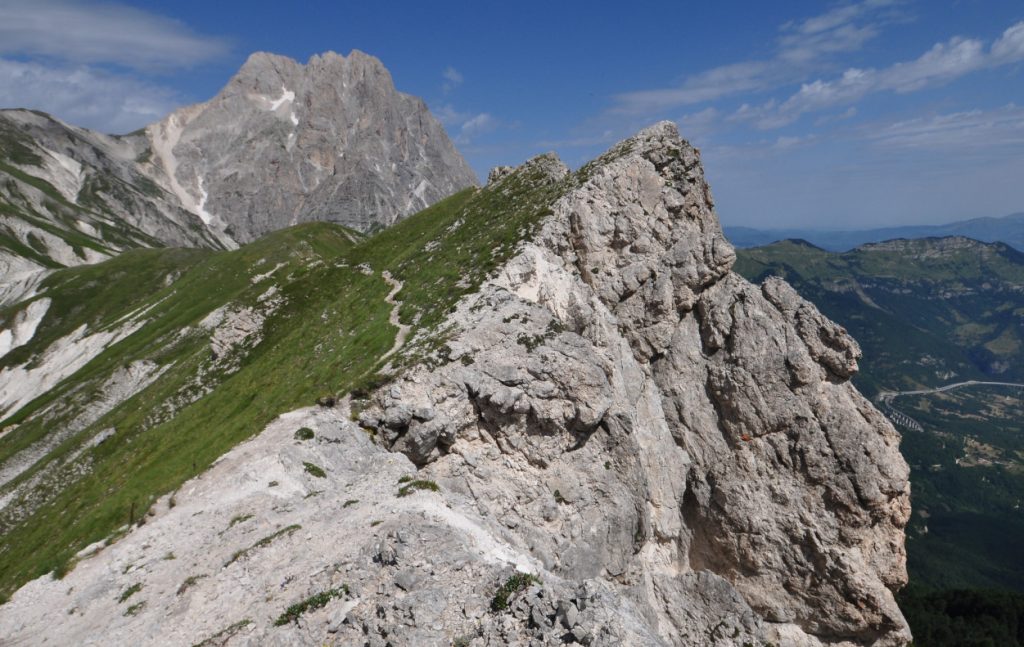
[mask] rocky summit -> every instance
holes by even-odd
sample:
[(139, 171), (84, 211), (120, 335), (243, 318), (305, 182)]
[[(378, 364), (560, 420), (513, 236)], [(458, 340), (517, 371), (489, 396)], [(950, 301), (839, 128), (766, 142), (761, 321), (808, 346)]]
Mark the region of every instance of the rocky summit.
[(49, 269), (96, 262), (138, 247), (182, 246), (229, 250), (274, 230), (309, 221), (335, 222), (362, 232), (382, 228), (478, 181), (422, 100), (397, 91), (387, 70), (378, 59), (354, 50), (347, 58), (329, 51), (303, 65), (285, 57), (264, 53), (253, 54), (222, 91), (210, 101), (180, 109), (159, 122), (128, 135), (110, 136), (68, 125), (43, 113), (24, 110), (0, 110), (0, 306), (32, 292)]
[[(22, 513), (30, 520), (66, 508), (56, 537), (35, 536), (13, 517), (11, 495), (0, 518), (16, 541), (34, 537), (60, 566), (0, 555), (4, 586), (20, 585), (0, 611), (0, 633), (12, 644), (295, 645), (711, 645), (904, 646), (911, 636), (892, 593), (906, 582), (903, 528), (909, 516), (908, 474), (893, 426), (849, 383), (861, 354), (856, 341), (778, 278), (757, 287), (730, 271), (736, 255), (722, 234), (698, 154), (667, 121), (643, 131), (573, 173), (551, 154), (494, 174), (487, 187), (465, 191), (370, 238), (329, 251), (305, 241), (275, 266), (260, 252), (221, 252), (251, 265), (253, 299), (194, 305), (106, 370), (98, 357), (87, 376), (105, 408), (52, 459), (70, 479), (106, 493), (87, 499), (85, 485), (72, 505), (58, 498)], [(282, 133), (311, 116), (302, 100), (301, 72), (276, 59), (257, 58), (257, 65), (281, 64), (285, 86), (236, 84), (230, 101), (258, 96)], [(204, 469), (204, 453), (227, 427), (257, 411), (281, 413)], [(102, 386), (128, 359), (151, 362), (145, 383), (114, 393)], [(330, 363), (301, 394), (308, 406), (287, 411), (267, 394), (319, 372), (320, 362)], [(38, 401), (15, 415), (22, 425), (9, 433), (26, 447), (40, 417), (60, 418)], [(163, 316), (126, 303), (127, 321), (142, 335)], [(385, 335), (364, 336), (363, 321), (340, 320), (351, 297)], [(293, 374), (290, 359), (262, 362), (285, 343), (309, 344)], [(152, 312), (166, 312), (192, 275), (183, 269)], [(234, 183), (226, 165), (201, 171), (205, 188)], [(195, 411), (228, 390), (234, 404), (205, 419)], [(292, 342), (274, 324), (282, 317), (305, 332)], [(156, 422), (120, 412), (146, 401)], [(192, 339), (202, 347), (191, 361), (176, 348)], [(103, 357), (116, 357), (130, 338), (109, 342)], [(172, 453), (191, 457), (174, 481)], [(326, 284), (332, 300), (303, 302)], [(230, 213), (210, 198), (210, 212), (226, 219)], [(182, 164), (175, 178), (192, 177), (194, 167)], [(158, 389), (175, 378), (188, 387)]]
[(153, 154), (148, 161), (152, 173), (210, 226), (241, 244), (283, 227), (313, 220), (336, 222), (364, 232), (386, 226), (476, 182), (475, 176), (422, 100), (396, 91), (388, 71), (377, 58), (355, 50), (346, 58), (331, 51), (302, 65), (289, 58), (265, 53), (254, 53), (220, 93), (209, 102), (184, 108), (145, 130)]

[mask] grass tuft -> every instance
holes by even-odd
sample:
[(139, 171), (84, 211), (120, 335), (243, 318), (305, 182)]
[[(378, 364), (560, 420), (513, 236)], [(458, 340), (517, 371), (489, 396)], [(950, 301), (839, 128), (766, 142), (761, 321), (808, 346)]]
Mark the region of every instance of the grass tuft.
[(236, 551), (224, 565), (224, 567), (228, 567), (234, 562), (247, 556), (256, 549), (267, 546), (275, 540), (284, 535), (290, 535), (300, 529), (302, 525), (296, 524), (292, 524), (262, 538), (247, 548)]
[(142, 589), (142, 583), (135, 583), (123, 591), (119, 597), (117, 602), (122, 603), (129, 599), (133, 595), (138, 592)]
[(438, 492), (440, 489), (436, 482), (429, 480), (411, 480), (404, 485), (398, 490), (397, 495), (399, 497), (405, 497), (417, 491), (429, 491)]
[(308, 473), (315, 477), (320, 478), (326, 478), (326, 472), (321, 468), (314, 464), (307, 462), (303, 462), (304, 470)]
[(293, 622), (297, 622), (300, 616), (311, 610), (315, 610), (324, 607), (330, 600), (341, 597), (348, 594), (349, 590), (346, 584), (340, 587), (327, 590), (309, 597), (302, 601), (288, 607), (274, 622), (274, 626), (283, 626)]
[(541, 580), (536, 576), (532, 574), (522, 573), (516, 573), (508, 578), (503, 585), (499, 587), (492, 600), (490, 607), (493, 612), (501, 612), (507, 609), (511, 600), (518, 594), (533, 584), (541, 584)]

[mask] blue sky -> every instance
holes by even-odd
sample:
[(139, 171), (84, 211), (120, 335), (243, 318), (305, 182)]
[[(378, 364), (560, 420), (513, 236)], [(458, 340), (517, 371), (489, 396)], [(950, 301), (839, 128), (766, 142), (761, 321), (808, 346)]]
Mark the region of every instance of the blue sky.
[(857, 228), (899, 224), (931, 223), (1024, 210), (1024, 4), (1021, 0), (870, 0), (835, 2), (539, 2), (217, 2), (201, 1), (100, 3), (84, 0), (0, 0), (0, 106), (42, 108), (70, 122), (110, 132), (127, 132), (155, 120), (176, 107), (215, 95), (253, 50), (271, 51), (304, 61), (317, 52), (363, 50), (383, 60), (400, 90), (423, 97), (481, 176), (494, 164), (515, 164), (539, 152), (555, 150), (574, 168), (648, 123), (671, 118), (701, 151), (723, 223), (767, 227)]

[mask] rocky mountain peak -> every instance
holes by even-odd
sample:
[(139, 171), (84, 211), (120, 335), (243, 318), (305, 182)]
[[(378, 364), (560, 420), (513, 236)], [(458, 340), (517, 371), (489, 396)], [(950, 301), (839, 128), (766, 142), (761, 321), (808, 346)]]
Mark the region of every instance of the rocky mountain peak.
[(364, 231), (385, 226), (477, 181), (474, 175), (422, 101), (397, 91), (387, 70), (378, 59), (354, 50), (347, 58), (331, 52), (313, 57), (304, 65), (285, 57), (261, 52), (252, 55), (222, 91), (210, 101), (178, 111), (147, 130), (154, 156), (150, 172), (165, 188), (174, 193), (224, 239), (244, 243), (270, 231), (303, 221), (320, 220), (336, 222)]
[[(374, 399), (359, 420), (433, 479), (464, 480), (487, 518), (498, 519), (552, 578), (579, 586), (615, 582), (624, 603), (590, 604), (592, 619), (607, 613), (605, 638), (655, 645), (647, 631), (669, 644), (904, 645), (910, 635), (891, 592), (906, 582), (903, 527), (909, 516), (908, 472), (892, 425), (849, 383), (861, 352), (856, 342), (780, 279), (754, 286), (730, 271), (736, 253), (723, 237), (697, 150), (681, 139), (674, 125), (663, 122), (641, 132), (580, 169), (534, 239), (446, 322), (449, 364), (412, 369)], [(491, 191), (532, 176), (537, 159), (494, 180)], [(533, 638), (546, 635), (540, 622)]]

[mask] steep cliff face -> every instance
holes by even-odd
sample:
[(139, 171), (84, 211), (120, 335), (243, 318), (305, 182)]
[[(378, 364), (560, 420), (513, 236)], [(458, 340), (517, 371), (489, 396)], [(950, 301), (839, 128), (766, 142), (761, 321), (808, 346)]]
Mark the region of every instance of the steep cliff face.
[[(20, 589), (0, 611), (0, 633), (27, 642), (44, 634), (59, 644), (101, 634), (115, 642), (191, 644), (207, 638), (226, 644), (309, 644), (333, 639), (341, 644), (828, 645), (904, 645), (910, 634), (891, 592), (905, 582), (903, 531), (909, 512), (907, 472), (893, 427), (848, 383), (860, 352), (855, 342), (780, 280), (754, 286), (729, 271), (735, 256), (720, 230), (696, 151), (664, 122), (617, 146), (573, 175), (551, 155), (495, 177), (478, 199), (496, 201), (521, 193), (525, 177), (559, 195), (537, 227), (478, 289), (460, 299), (440, 325), (419, 331), (388, 359), (394, 376), (387, 385), (338, 407), (292, 411), (155, 506), (146, 524), (112, 545), (83, 551), (79, 565), (62, 580), (40, 578)], [(423, 246), (434, 250), (455, 238), (468, 213)]]
[(306, 221), (331, 221), (364, 231), (386, 226), (476, 182), (475, 175), (452, 145), (445, 132), (420, 99), (396, 91), (389, 73), (378, 59), (355, 50), (347, 58), (329, 51), (303, 65), (289, 58), (265, 53), (254, 53), (220, 93), (209, 102), (181, 109), (145, 131), (153, 152), (149, 169), (157, 180), (193, 209), (211, 228), (242, 244), (271, 231)]

